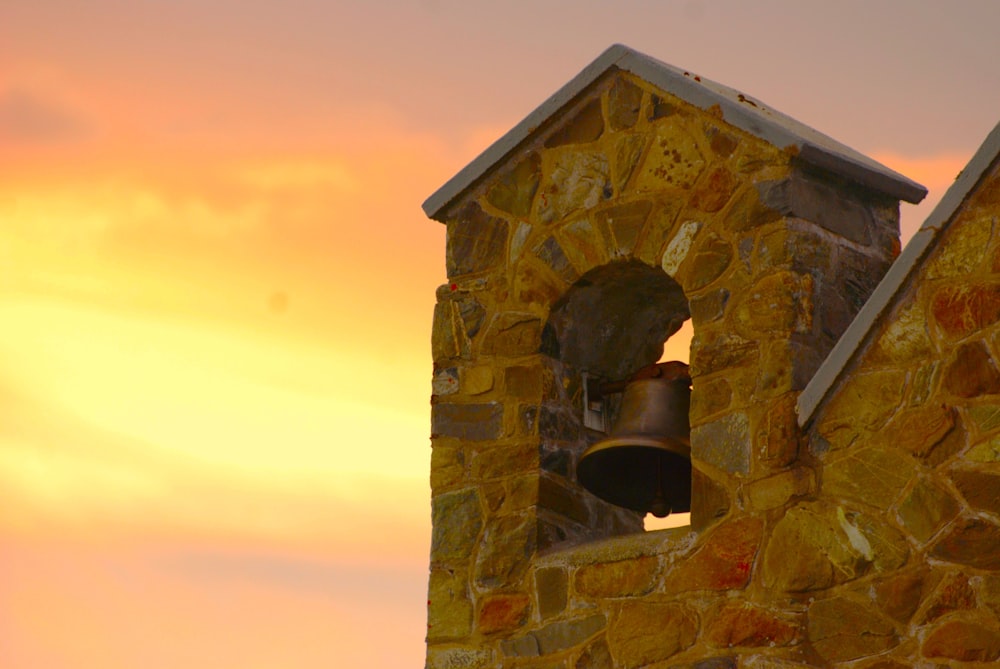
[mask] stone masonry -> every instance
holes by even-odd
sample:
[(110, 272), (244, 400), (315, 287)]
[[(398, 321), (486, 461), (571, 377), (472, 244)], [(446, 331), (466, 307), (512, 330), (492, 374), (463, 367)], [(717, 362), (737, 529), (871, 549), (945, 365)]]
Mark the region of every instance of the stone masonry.
[[(922, 198), (922, 187), (739, 93), (616, 45), (425, 203), (429, 215), (447, 224), (447, 283), (439, 288), (434, 315), (431, 478), (433, 523), (428, 602), (427, 669), (517, 667), (545, 669), (662, 668), (983, 666), (1000, 658), (1000, 380), (998, 320), (1000, 179), (993, 167), (962, 202), (946, 231), (833, 374), (828, 358), (899, 253), (898, 202)], [(601, 435), (582, 427), (581, 372), (617, 380), (660, 358), (663, 343), (690, 317), (694, 331), (691, 352), (692, 525), (646, 534), (639, 514), (604, 503), (576, 484), (575, 467), (581, 453)], [(823, 384), (807, 417), (799, 405), (804, 388)]]

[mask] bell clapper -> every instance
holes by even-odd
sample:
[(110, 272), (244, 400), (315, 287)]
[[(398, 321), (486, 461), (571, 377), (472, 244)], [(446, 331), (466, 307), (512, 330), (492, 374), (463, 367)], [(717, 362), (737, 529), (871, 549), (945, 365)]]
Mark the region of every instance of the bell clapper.
[(655, 495), (650, 504), (650, 513), (658, 518), (663, 518), (667, 516), (671, 513), (671, 508), (664, 495), (662, 477), (663, 457), (658, 453), (656, 466), (657, 470)]

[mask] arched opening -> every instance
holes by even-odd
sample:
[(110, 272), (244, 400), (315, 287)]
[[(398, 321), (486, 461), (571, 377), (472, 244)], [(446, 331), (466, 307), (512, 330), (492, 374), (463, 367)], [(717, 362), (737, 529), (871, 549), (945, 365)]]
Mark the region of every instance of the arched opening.
[[(664, 349), (659, 362), (678, 361), (690, 364), (690, 357), (691, 341), (693, 337), (693, 325), (691, 319), (686, 319), (678, 330), (668, 337), (664, 344)], [(643, 521), (645, 530), (650, 531), (673, 528), (690, 525), (690, 511), (681, 513), (673, 513), (663, 518), (658, 518), (651, 513), (645, 515)]]
[[(557, 543), (575, 538), (588, 539), (644, 531), (644, 519), (640, 513), (612, 505), (589, 494), (576, 482), (576, 468), (583, 451), (606, 435), (583, 426), (583, 374), (610, 381), (626, 379), (639, 369), (663, 359), (666, 341), (668, 356), (679, 352), (674, 338), (687, 339), (682, 355), (669, 358), (687, 362), (690, 336), (684, 326), (690, 317), (687, 299), (680, 285), (660, 269), (634, 260), (609, 263), (586, 273), (554, 304), (544, 330), (542, 350), (549, 358), (554, 378), (560, 381), (542, 411), (543, 415), (560, 414), (564, 420), (548, 423), (561, 426), (561, 430), (546, 429), (540, 423), (543, 457), (543, 490), (556, 490), (540, 496), (540, 510), (550, 524), (551, 542)], [(620, 399), (612, 396), (604, 404), (609, 424), (615, 424)], [(544, 471), (547, 459), (565, 461), (559, 471)], [(671, 522), (686, 524), (686, 513)]]

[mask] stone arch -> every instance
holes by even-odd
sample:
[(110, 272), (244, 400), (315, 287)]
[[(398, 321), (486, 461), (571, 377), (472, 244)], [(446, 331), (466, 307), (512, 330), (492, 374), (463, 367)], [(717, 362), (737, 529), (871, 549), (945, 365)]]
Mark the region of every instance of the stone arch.
[(674, 334), (691, 315), (683, 288), (660, 268), (635, 260), (619, 260), (596, 266), (577, 279), (552, 305), (543, 331), (540, 351), (554, 378), (562, 380), (540, 408), (539, 427), (541, 467), (539, 490), (539, 547), (544, 547), (568, 541), (589, 540), (644, 530), (642, 515), (608, 504), (589, 494), (576, 481), (576, 465), (582, 453), (602, 435), (582, 426), (582, 372), (608, 380), (621, 380), (661, 357), (664, 341)]

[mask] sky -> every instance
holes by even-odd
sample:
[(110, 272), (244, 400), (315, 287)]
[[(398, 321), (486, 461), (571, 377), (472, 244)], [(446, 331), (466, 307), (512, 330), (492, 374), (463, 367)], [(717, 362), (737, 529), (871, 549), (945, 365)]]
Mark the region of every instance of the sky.
[(910, 236), (1000, 117), (1000, 6), (994, 2), (844, 1), (563, 1), (131, 0), (0, 0), (0, 491), (0, 665), (7, 669), (359, 667), (390, 669), (422, 666), (430, 521), (429, 466), (430, 325), (436, 287), (444, 282), (444, 229), (421, 212), (422, 200), (616, 41), (745, 92), (924, 184), (932, 192), (920, 207), (903, 205), (904, 238)]

